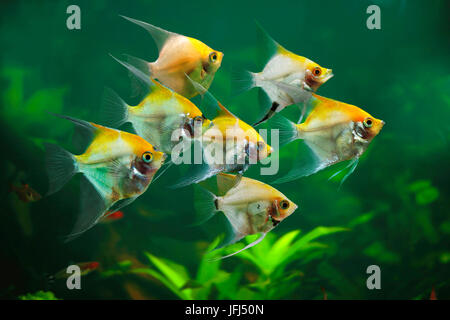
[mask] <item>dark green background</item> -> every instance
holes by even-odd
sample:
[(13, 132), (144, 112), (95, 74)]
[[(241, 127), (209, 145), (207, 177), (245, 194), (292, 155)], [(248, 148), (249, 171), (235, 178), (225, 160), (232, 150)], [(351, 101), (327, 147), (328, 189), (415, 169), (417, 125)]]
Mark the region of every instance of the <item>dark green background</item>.
[[(257, 53), (255, 19), (280, 43), (288, 49), (333, 69), (335, 76), (319, 89), (319, 94), (359, 106), (387, 123), (354, 172), (338, 192), (338, 182), (326, 180), (337, 168), (276, 187), (299, 205), (299, 209), (273, 232), (278, 236), (297, 228), (306, 232), (318, 226), (353, 226), (350, 231), (332, 235), (320, 240), (328, 246), (319, 257), (306, 263), (299, 261), (290, 264), (287, 270), (302, 272), (293, 289), (281, 299), (322, 299), (321, 286), (327, 289), (329, 299), (426, 299), (434, 285), (439, 299), (450, 298), (450, 271), (449, 163), (450, 103), (448, 2), (442, 1), (142, 1), (2, 1), (0, 8), (0, 81), (2, 169), (0, 227), (0, 297), (13, 298), (25, 293), (46, 289), (52, 290), (58, 298), (131, 298), (125, 289), (131, 283), (144, 298), (177, 298), (157, 281), (127, 275), (105, 278), (93, 274), (86, 277), (81, 291), (69, 291), (62, 285), (46, 286), (44, 278), (72, 263), (96, 260), (106, 269), (123, 259), (145, 263), (144, 250), (183, 265), (194, 275), (205, 248), (221, 229), (224, 219), (214, 219), (202, 228), (185, 228), (192, 219), (193, 203), (192, 187), (174, 191), (165, 187), (178, 176), (176, 170), (158, 180), (132, 205), (124, 209), (125, 218), (113, 224), (97, 226), (75, 241), (63, 245), (58, 237), (68, 232), (75, 218), (78, 205), (78, 178), (73, 179), (61, 192), (35, 203), (22, 204), (8, 191), (8, 185), (18, 171), (42, 195), (47, 188), (42, 141), (56, 142), (74, 153), (77, 149), (71, 145), (72, 125), (50, 116), (44, 111), (53, 111), (92, 121), (99, 121), (98, 111), (104, 86), (111, 87), (132, 104), (129, 79), (125, 70), (107, 55), (127, 53), (152, 61), (157, 57), (156, 45), (144, 30), (120, 18), (119, 14), (146, 21), (166, 29), (196, 38), (226, 54), (210, 91), (243, 121), (254, 122), (259, 114), (256, 89), (237, 98), (230, 95), (230, 73), (233, 65), (254, 70)], [(369, 291), (365, 284), (367, 265), (378, 264), (382, 271), (382, 290)], [(365, 9), (372, 3), (381, 7), (382, 30), (367, 30)], [(72, 3), (81, 7), (82, 30), (66, 29), (66, 9)], [(245, 260), (234, 257), (223, 262), (221, 268), (229, 272), (240, 270), (255, 272)], [(282, 150), (281, 166), (288, 167), (294, 144)], [(368, 218), (363, 224), (354, 221), (360, 216)], [(258, 179), (258, 171), (254, 169), (248, 175)], [(238, 284), (244, 288), (248, 284), (244, 278)], [(145, 217), (138, 212), (143, 210), (149, 212)]]

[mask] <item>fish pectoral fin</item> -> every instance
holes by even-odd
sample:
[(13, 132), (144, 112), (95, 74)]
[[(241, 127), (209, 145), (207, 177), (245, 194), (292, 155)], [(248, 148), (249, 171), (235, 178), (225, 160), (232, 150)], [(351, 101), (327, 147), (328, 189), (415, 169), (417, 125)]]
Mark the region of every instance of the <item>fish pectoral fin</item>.
[(121, 15), (123, 18), (142, 27), (143, 28), (148, 31), (154, 40), (158, 48), (159, 52), (160, 52), (167, 40), (175, 36), (180, 36), (179, 34), (171, 32), (150, 24), (142, 21), (131, 18)]

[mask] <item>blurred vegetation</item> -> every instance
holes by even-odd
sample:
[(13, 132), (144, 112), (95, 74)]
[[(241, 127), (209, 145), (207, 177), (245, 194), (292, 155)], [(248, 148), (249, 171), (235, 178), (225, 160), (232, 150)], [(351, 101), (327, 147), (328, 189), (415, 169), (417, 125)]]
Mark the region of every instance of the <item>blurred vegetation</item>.
[[(257, 6), (238, 3), (239, 7), (212, 2), (181, 2), (173, 9), (162, 2), (139, 0), (130, 5), (127, 1), (78, 1), (82, 11), (82, 31), (70, 31), (65, 28), (67, 1), (5, 1), (0, 6), (0, 39), (3, 49), (0, 56), (0, 128), (3, 153), (0, 159), (2, 167), (0, 239), (3, 245), (0, 250), (0, 298), (119, 299), (322, 299), (324, 287), (329, 299), (428, 299), (434, 285), (438, 299), (450, 298), (450, 233), (449, 200), (450, 126), (446, 120), (450, 117), (450, 89), (447, 3), (443, 1), (361, 1), (343, 4), (338, 2), (284, 1), (279, 2), (259, 1)], [(338, 191), (339, 181), (327, 180), (339, 168), (330, 168), (319, 174), (275, 187), (300, 206), (297, 212), (283, 222), (258, 245), (227, 259), (214, 261), (209, 260), (234, 252), (255, 239), (251, 236), (231, 247), (211, 252), (224, 228), (225, 219), (219, 214), (202, 227), (186, 227), (193, 219), (193, 191), (191, 187), (173, 191), (165, 187), (179, 177), (177, 170), (169, 171), (133, 204), (124, 209), (125, 217), (117, 222), (97, 226), (75, 241), (64, 245), (60, 237), (70, 230), (78, 209), (78, 177), (58, 193), (34, 203), (22, 203), (8, 188), (10, 183), (17, 184), (24, 180), (44, 196), (47, 189), (42, 143), (47, 141), (59, 144), (73, 152), (81, 152), (80, 147), (72, 144), (72, 124), (48, 115), (47, 111), (65, 114), (91, 121), (99, 121), (97, 112), (104, 86), (112, 87), (129, 102), (130, 85), (126, 72), (106, 55), (128, 53), (152, 61), (156, 56), (156, 47), (147, 33), (119, 18), (118, 14), (135, 17), (173, 31), (199, 38), (212, 47), (225, 52), (224, 61), (211, 88), (216, 97), (245, 121), (252, 122), (259, 117), (257, 93), (253, 90), (238, 97), (229, 97), (231, 67), (237, 66), (257, 70), (251, 65), (258, 53), (253, 18), (258, 20), (276, 40), (288, 48), (333, 69), (335, 76), (319, 90), (319, 94), (357, 105), (387, 123), (354, 172)], [(67, 290), (64, 280), (48, 283), (48, 276), (72, 264), (85, 261), (100, 261), (101, 270), (83, 277), (81, 290)], [(365, 9), (370, 4), (378, 4), (382, 11), (382, 30), (370, 31), (365, 28)], [(382, 273), (382, 290), (368, 290), (366, 268), (373, 264), (379, 265)], [(298, 144), (292, 143), (280, 151), (281, 172), (288, 169)], [(256, 166), (248, 171), (248, 176), (270, 183), (277, 177), (261, 177)], [(288, 108), (283, 114), (295, 120), (296, 110)]]

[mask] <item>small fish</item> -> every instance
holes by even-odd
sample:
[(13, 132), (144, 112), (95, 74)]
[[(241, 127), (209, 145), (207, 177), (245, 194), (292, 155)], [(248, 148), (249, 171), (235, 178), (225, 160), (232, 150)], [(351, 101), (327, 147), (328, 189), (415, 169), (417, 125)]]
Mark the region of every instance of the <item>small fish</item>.
[(105, 214), (99, 221), (99, 223), (105, 224), (109, 223), (114, 222), (123, 218), (124, 216), (123, 212), (121, 211), (116, 211), (111, 213), (109, 212), (105, 213)]
[(266, 234), (276, 227), (279, 223), (289, 216), (297, 209), (297, 205), (280, 192), (272, 187), (259, 181), (248, 178), (235, 175), (221, 173), (217, 175), (217, 184), (220, 196), (218, 196), (200, 187), (197, 188), (195, 203), (196, 211), (198, 218), (198, 223), (202, 223), (210, 219), (215, 214), (220, 211), (224, 213), (229, 223), (231, 229), (220, 247), (234, 243), (251, 234), (261, 234), (261, 236), (255, 241), (238, 251), (221, 258), (226, 258), (249, 248), (262, 241)]
[(39, 201), (42, 197), (41, 195), (28, 184), (22, 182), (22, 186), (16, 186), (12, 184), (11, 183), (9, 188), (10, 192), (14, 192), (22, 202), (28, 203), (29, 202), (34, 202)]
[(49, 177), (49, 194), (55, 193), (77, 173), (82, 173), (84, 177), (81, 186), (81, 195), (80, 214), (72, 231), (67, 240), (72, 239), (91, 228), (108, 212), (112, 213), (129, 204), (145, 191), (151, 182), (154, 175), (164, 161), (166, 155), (154, 149), (152, 145), (139, 136), (122, 131), (105, 127), (92, 123), (60, 115), (54, 115), (73, 122), (77, 127), (88, 139), (88, 146), (84, 153), (79, 155), (74, 155), (54, 144), (46, 144), (47, 170)]
[(295, 54), (287, 50), (270, 37), (259, 24), (258, 28), (264, 47), (267, 52), (266, 63), (262, 71), (257, 73), (247, 71), (239, 72), (235, 72), (234, 76), (235, 80), (234, 84), (239, 87), (235, 90), (241, 92), (249, 90), (254, 87), (260, 87), (260, 102), (265, 112), (265, 116), (253, 125), (255, 126), (264, 122), (288, 106), (297, 104), (301, 110), (302, 114), (298, 122), (300, 122), (306, 111), (305, 104), (311, 97), (311, 92), (315, 92), (319, 87), (333, 76), (332, 69), (328, 69), (321, 66), (309, 59)]
[(197, 124), (202, 125), (206, 119), (201, 112), (191, 101), (147, 76), (133, 66), (127, 63), (113, 57), (117, 61), (124, 66), (140, 81), (144, 83), (149, 92), (141, 102), (136, 106), (130, 106), (111, 90), (107, 90), (104, 99), (103, 110), (104, 118), (112, 127), (118, 127), (127, 122), (131, 123), (137, 134), (165, 153), (170, 154), (175, 143), (172, 140), (172, 135), (176, 129), (182, 129), (187, 131), (189, 136), (193, 136), (194, 126)]
[(197, 92), (186, 78), (185, 73), (208, 90), (213, 80), (216, 72), (221, 65), (223, 57), (223, 53), (212, 49), (199, 40), (164, 30), (160, 28), (144, 22), (123, 16), (122, 17), (146, 29), (152, 36), (159, 50), (159, 58), (154, 62), (148, 63), (144, 66), (143, 71), (154, 78), (158, 79), (161, 83), (187, 98), (191, 98), (197, 95)]
[[(96, 270), (100, 267), (100, 263), (95, 261), (91, 261), (93, 262), (85, 262), (76, 264), (80, 269), (80, 276), (84, 276)], [(67, 268), (64, 268), (58, 272), (48, 278), (51, 280), (55, 280), (64, 279), (68, 278), (71, 274), (72, 273), (67, 273)]]
[(432, 286), (432, 291), (431, 289), (429, 300), (437, 300), (437, 296), (436, 293), (435, 288), (436, 287)]
[[(363, 110), (355, 106), (313, 94), (313, 96), (310, 102), (313, 109), (304, 122), (300, 124), (296, 124), (281, 116), (277, 117), (276, 125), (280, 128), (280, 144), (283, 145), (297, 139), (302, 139), (312, 151), (313, 160), (308, 165), (293, 169), (285, 176), (275, 181), (274, 183), (280, 183), (289, 181), (312, 174), (325, 168), (342, 161), (352, 160), (349, 165), (344, 169), (350, 168), (348, 172), (341, 181), (341, 185), (345, 180), (355, 169), (358, 163), (359, 158), (365, 151), (374, 137), (378, 135), (385, 122), (375, 118)], [(330, 179), (340, 173), (343, 169), (333, 175)]]
[(204, 88), (199, 84), (192, 81), (195, 86), (203, 98), (203, 107), (213, 110), (216, 114), (210, 122), (204, 123), (202, 128), (201, 143), (203, 161), (202, 165), (195, 167), (177, 183), (172, 187), (180, 187), (199, 182), (204, 180), (220, 172), (238, 173), (242, 175), (250, 165), (269, 156), (273, 150), (271, 146), (267, 144), (261, 136), (254, 128), (243, 121), (229, 111), (219, 102)]

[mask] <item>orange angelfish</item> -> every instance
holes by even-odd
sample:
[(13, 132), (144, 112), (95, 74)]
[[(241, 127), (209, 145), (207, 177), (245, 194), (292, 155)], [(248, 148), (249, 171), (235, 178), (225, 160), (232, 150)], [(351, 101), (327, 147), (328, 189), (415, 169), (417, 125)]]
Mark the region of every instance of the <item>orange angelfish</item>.
[(133, 201), (147, 189), (152, 180), (154, 175), (164, 162), (165, 154), (155, 150), (153, 146), (142, 138), (136, 135), (65, 116), (57, 115), (62, 118), (72, 121), (89, 139), (88, 146), (84, 153), (79, 155), (74, 155), (56, 145), (46, 144), (47, 169), (49, 177), (49, 195), (59, 190), (77, 173), (82, 173), (85, 179), (82, 179), (80, 213), (77, 221), (67, 241), (93, 227), (107, 212), (112, 213), (127, 205)]
[[(277, 116), (276, 125), (280, 130), (280, 144), (283, 145), (297, 139), (302, 139), (312, 152), (312, 160), (307, 165), (293, 168), (287, 175), (276, 180), (275, 184), (289, 181), (312, 174), (325, 168), (342, 161), (350, 160), (349, 171), (340, 182), (342, 183), (354, 171), (360, 157), (368, 147), (373, 138), (377, 136), (385, 123), (381, 120), (375, 118), (363, 110), (355, 106), (313, 94), (310, 101), (312, 109), (306, 120), (300, 124), (296, 124), (281, 116)], [(329, 178), (335, 177), (340, 171)], [(300, 157), (305, 157), (304, 153)]]
[(187, 98), (191, 98), (197, 95), (197, 92), (186, 78), (185, 74), (189, 75), (192, 79), (208, 89), (213, 81), (215, 74), (221, 65), (223, 53), (212, 49), (202, 42), (193, 38), (170, 32), (142, 21), (122, 16), (124, 18), (146, 29), (152, 36), (159, 50), (159, 57), (155, 62), (147, 63), (139, 66), (145, 73), (154, 78), (158, 79), (161, 83)]

